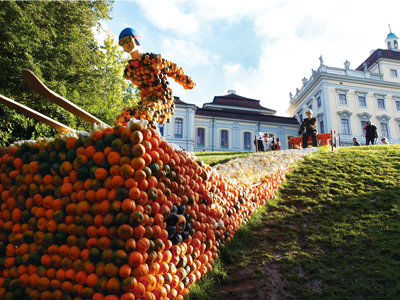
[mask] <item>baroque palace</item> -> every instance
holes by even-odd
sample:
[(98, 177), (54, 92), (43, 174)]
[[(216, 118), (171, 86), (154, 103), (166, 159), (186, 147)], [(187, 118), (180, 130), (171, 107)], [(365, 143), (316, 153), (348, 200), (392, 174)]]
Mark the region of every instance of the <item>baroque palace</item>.
[(290, 94), (290, 105), (287, 112), (301, 122), (305, 117), (305, 111), (310, 107), (318, 119), (318, 133), (326, 133), (332, 130), (340, 134), (342, 147), (353, 145), (352, 138), (357, 137), (361, 144), (365, 144), (365, 133), (363, 128), (368, 120), (377, 127), (379, 139), (385, 137), (392, 143), (400, 143), (400, 54), (398, 37), (390, 31), (385, 40), (387, 49), (379, 49), (372, 51), (369, 57), (354, 70), (350, 68), (350, 63), (346, 61), (343, 68), (325, 66), (321, 55), (318, 70), (313, 70), (310, 79), (303, 78), (301, 88), (296, 90), (295, 95)]
[(175, 97), (174, 101), (175, 105), (175, 113), (170, 122), (161, 126), (160, 130), (162, 135), (169, 141), (181, 147), (187, 151), (256, 151), (254, 141), (255, 137), (259, 132), (268, 133), (281, 141), (282, 149), (288, 149), (288, 139), (293, 136), (297, 135), (299, 125), (297, 119), (293, 117), (286, 117), (276, 116), (276, 111), (261, 106), (259, 100), (251, 99), (236, 95), (235, 91), (230, 90), (227, 95), (221, 96), (215, 96), (212, 102), (203, 104), (203, 108), (199, 108), (195, 105), (183, 102), (179, 97)]
[(356, 137), (361, 144), (365, 144), (365, 133), (363, 129), (368, 120), (378, 128), (379, 139), (386, 137), (390, 143), (400, 143), (400, 59), (399, 38), (390, 31), (385, 40), (387, 49), (377, 49), (355, 69), (350, 69), (350, 62), (344, 62), (344, 68), (332, 67), (324, 64), (322, 56), (319, 58), (320, 64), (317, 70), (313, 70), (310, 78), (303, 78), (301, 88), (296, 90), (295, 96), (290, 93), (289, 107), (287, 111), (291, 117), (276, 116), (276, 111), (261, 106), (259, 100), (251, 99), (237, 95), (235, 91), (231, 90), (225, 96), (215, 96), (211, 103), (204, 103), (202, 109), (193, 104), (182, 101), (179, 97), (175, 97), (175, 114), (172, 118), (170, 123), (164, 124), (160, 129), (162, 135), (169, 141), (188, 151), (255, 151), (254, 138), (260, 132), (268, 133), (280, 139), (283, 149), (289, 149), (288, 139), (297, 135), (300, 124), (306, 116), (306, 109), (311, 108), (318, 120), (318, 133), (328, 133), (332, 130), (339, 134), (342, 146), (353, 146), (352, 138)]

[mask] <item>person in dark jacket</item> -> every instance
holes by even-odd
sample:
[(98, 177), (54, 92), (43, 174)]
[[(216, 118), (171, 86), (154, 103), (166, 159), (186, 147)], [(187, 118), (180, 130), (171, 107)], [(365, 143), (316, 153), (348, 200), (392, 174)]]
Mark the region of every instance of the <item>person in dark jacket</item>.
[(365, 127), (362, 129), (366, 131), (366, 145), (369, 145), (370, 142), (372, 146), (373, 145), (375, 144), (375, 139), (379, 138), (378, 137), (377, 130), (376, 126), (372, 125), (370, 121), (368, 121)]
[(303, 148), (307, 148), (308, 146), (308, 140), (310, 135), (311, 135), (313, 147), (317, 147), (317, 122), (318, 122), (317, 118), (313, 117), (312, 116), (313, 113), (311, 109), (307, 109), (306, 113), (307, 117), (303, 121), (300, 127), (298, 134), (303, 136), (302, 142)]

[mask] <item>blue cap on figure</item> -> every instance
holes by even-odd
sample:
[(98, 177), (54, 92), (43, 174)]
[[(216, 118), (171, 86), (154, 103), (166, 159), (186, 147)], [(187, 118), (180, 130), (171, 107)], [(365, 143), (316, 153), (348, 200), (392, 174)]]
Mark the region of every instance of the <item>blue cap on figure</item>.
[(140, 45), (139, 39), (141, 38), (137, 32), (133, 29), (128, 27), (122, 30), (119, 36), (119, 40), (124, 37), (127, 36), (132, 36), (137, 42)]

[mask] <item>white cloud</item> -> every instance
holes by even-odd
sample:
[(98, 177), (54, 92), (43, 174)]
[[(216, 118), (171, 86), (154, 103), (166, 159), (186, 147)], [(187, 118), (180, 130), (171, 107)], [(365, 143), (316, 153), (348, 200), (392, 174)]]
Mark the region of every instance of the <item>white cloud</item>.
[(194, 13), (185, 11), (184, 9), (186, 1), (184, 0), (138, 0), (137, 3), (141, 8), (143, 12), (152, 24), (158, 27), (163, 30), (172, 30), (177, 33), (184, 35), (190, 35), (196, 33), (198, 29), (199, 25), (195, 12)]
[(180, 39), (170, 38), (164, 38), (162, 41), (163, 58), (164, 57), (169, 60), (178, 61), (184, 62), (186, 67), (200, 67), (209, 66), (218, 63), (218, 55), (213, 54), (205, 48), (200, 47), (192, 41)]

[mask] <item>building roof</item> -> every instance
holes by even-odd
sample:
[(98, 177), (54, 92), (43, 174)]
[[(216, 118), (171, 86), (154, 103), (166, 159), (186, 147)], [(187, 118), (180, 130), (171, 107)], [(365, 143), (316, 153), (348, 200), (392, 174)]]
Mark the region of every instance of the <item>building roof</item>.
[(176, 104), (187, 105), (191, 105), (187, 103), (181, 100), (180, 101), (180, 97), (174, 96), (174, 103)]
[(299, 124), (296, 118), (286, 117), (271, 115), (267, 115), (255, 112), (247, 111), (239, 111), (236, 109), (230, 109), (216, 110), (212, 108), (200, 108), (196, 110), (196, 116), (203, 116), (221, 118), (225, 118), (237, 120), (257, 121), (264, 122), (283, 124), (299, 125)]
[(228, 107), (232, 107), (232, 109), (244, 108), (247, 109), (261, 111), (265, 113), (275, 114), (276, 111), (264, 107), (260, 105), (260, 100), (257, 100), (240, 96), (233, 93), (222, 96), (215, 96), (212, 102), (203, 104), (203, 108), (220, 106)]
[(394, 33), (390, 32), (387, 36), (387, 38), (389, 38), (393, 37), (398, 38)]
[(375, 62), (381, 58), (384, 58), (394, 60), (399, 60), (400, 62), (400, 52), (396, 51), (380, 49), (376, 49), (358, 68), (357, 66), (356, 70), (361, 71), (365, 70), (363, 66), (364, 62), (367, 64), (367, 69), (369, 69)]
[[(276, 111), (261, 106), (259, 100), (252, 99), (236, 95), (237, 94), (229, 94), (224, 96), (215, 96), (213, 102), (204, 104), (202, 108), (197, 108), (196, 112), (196, 116), (201, 116), (233, 119), (238, 120), (257, 121), (281, 124), (300, 125), (299, 124), (296, 118), (277, 116), (275, 115)], [(178, 97), (174, 96), (174, 103), (180, 105), (187, 105), (185, 106), (193, 105), (183, 101)]]

